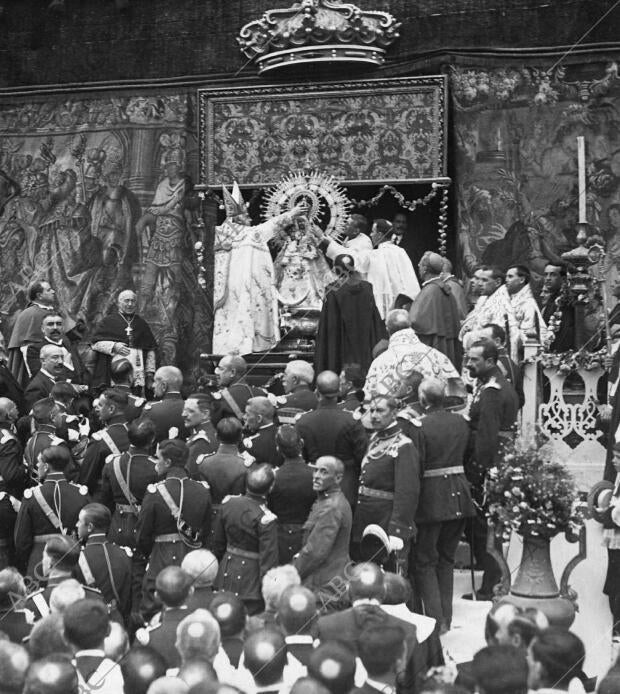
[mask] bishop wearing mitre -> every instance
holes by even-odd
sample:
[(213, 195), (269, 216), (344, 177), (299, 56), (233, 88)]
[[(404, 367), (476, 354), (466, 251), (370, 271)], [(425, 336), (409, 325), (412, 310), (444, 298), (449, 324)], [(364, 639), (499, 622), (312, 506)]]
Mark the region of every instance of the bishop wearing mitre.
[(232, 194), (223, 186), (226, 220), (215, 229), (214, 260), (214, 325), (212, 350), (214, 354), (223, 355), (233, 351), (242, 354), (265, 351), (274, 347), (280, 339), (277, 298), (273, 262), (267, 243), (277, 232), (286, 228), (298, 217), (304, 216), (306, 207), (302, 204), (261, 224), (253, 226), (242, 197), (239, 186), (235, 181)]

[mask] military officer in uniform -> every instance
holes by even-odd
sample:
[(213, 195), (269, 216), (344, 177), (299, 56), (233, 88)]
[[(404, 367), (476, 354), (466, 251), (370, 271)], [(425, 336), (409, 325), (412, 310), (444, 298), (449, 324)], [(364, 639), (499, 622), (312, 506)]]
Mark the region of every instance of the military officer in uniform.
[(420, 444), (418, 448), (423, 475), (420, 499), (415, 519), (418, 531), (410, 566), (416, 588), (416, 595), (421, 601), (426, 615), (437, 620), (441, 634), (450, 629), (452, 614), (454, 558), (468, 518), (474, 517), (475, 511), (463, 465), (469, 437), (469, 427), (464, 417), (445, 410), (445, 383), (436, 379), (424, 379), (419, 388), (419, 398), (424, 411), (419, 420)]
[(179, 566), (187, 552), (205, 545), (209, 536), (211, 517), (211, 503), (208, 484), (190, 480), (185, 469), (189, 453), (187, 445), (178, 439), (160, 441), (157, 451), (156, 471), (159, 477), (164, 479), (158, 483), (149, 485), (140, 510), (137, 529), (137, 552), (144, 558), (148, 558), (148, 565), (143, 584), (142, 612), (146, 615), (153, 612), (153, 598), (155, 579), (162, 568), (172, 565)]
[(484, 484), (488, 471), (496, 464), (504, 442), (509, 443), (514, 435), (514, 428), (519, 408), (518, 396), (514, 388), (505, 378), (498, 367), (498, 348), (494, 342), (486, 338), (482, 338), (472, 343), (467, 353), (466, 367), (476, 382), (469, 414), (470, 422), (470, 436), (465, 469), (472, 486), (472, 495), (479, 511), (468, 528), (469, 539), (476, 562), (484, 568), (483, 580), (478, 595), (478, 599), (492, 599), (494, 585), (501, 579), (501, 572), (495, 560), (486, 552), (487, 526), (483, 504)]
[(266, 572), (278, 565), (278, 541), (276, 517), (267, 507), (266, 502), (267, 496), (273, 485), (275, 477), (273, 469), (269, 464), (262, 464), (251, 469), (246, 476), (246, 495), (229, 497), (223, 500), (221, 514), (216, 528), (213, 552), (220, 563), (219, 568), (217, 586), (220, 590), (231, 591), (241, 598), (245, 604), (249, 614), (257, 614), (265, 608), (261, 592), (261, 581)]
[(93, 433), (85, 453), (79, 476), (80, 483), (86, 485), (90, 494), (94, 496), (98, 493), (101, 481), (102, 472), (107, 458), (111, 455), (118, 455), (129, 449), (126, 410), (128, 403), (127, 394), (113, 389), (107, 389), (99, 398), (99, 416), (106, 428)]
[(22, 448), (13, 431), (18, 414), (16, 404), (7, 398), (0, 398), (0, 476), (8, 493), (16, 498), (21, 499), (23, 492), (29, 481), (26, 468), (23, 463), (23, 453)]
[(129, 554), (106, 538), (111, 520), (109, 508), (98, 503), (90, 503), (83, 507), (78, 517), (77, 530), (78, 539), (83, 545), (78, 562), (76, 577), (82, 584), (98, 588), (109, 607), (111, 619), (123, 623), (128, 619), (131, 609), (132, 563)]
[(351, 508), (340, 487), (344, 472), (344, 466), (340, 460), (332, 456), (324, 456), (319, 458), (313, 466), (313, 489), (318, 495), (305, 524), (302, 548), (293, 561), (305, 586), (314, 591), (323, 602), (324, 606), (337, 600), (341, 584), (332, 587), (330, 583), (336, 576), (342, 576), (349, 559), (349, 548), (352, 525), (352, 513)]
[(352, 412), (357, 411), (364, 399), (364, 393), (363, 389), (365, 381), (363, 373), (359, 364), (350, 363), (343, 366), (339, 376), (339, 407), (344, 410)]
[(406, 564), (409, 545), (416, 535), (415, 516), (419, 499), (421, 476), (419, 454), (411, 440), (402, 433), (396, 420), (398, 403), (391, 397), (379, 396), (370, 402), (370, 422), (374, 430), (365, 456), (362, 462), (358, 499), (353, 518), (352, 549), (360, 556), (360, 545), (364, 529), (371, 524), (378, 524), (389, 535), (390, 551), (395, 552), (400, 561)]
[(15, 530), (16, 564), (21, 571), (34, 578), (40, 578), (36, 573), (36, 568), (41, 559), (44, 546), (51, 535), (61, 534), (70, 535), (76, 527), (79, 512), (89, 501), (87, 487), (69, 482), (65, 479), (64, 471), (71, 462), (71, 455), (65, 446), (54, 446), (44, 450), (40, 455), (37, 467), (38, 478), (43, 482), (35, 487), (26, 490), (17, 518)]
[[(68, 443), (63, 439), (57, 436), (53, 420), (58, 413), (58, 408), (52, 398), (47, 398), (34, 403), (32, 410), (32, 417), (34, 422), (35, 430), (28, 440), (24, 449), (24, 459), (30, 478), (37, 482), (36, 470), (38, 457), (42, 451), (51, 446), (65, 446), (69, 449)], [(68, 479), (75, 481), (79, 473), (78, 467), (74, 465), (73, 461), (65, 472)]]
[(126, 452), (109, 456), (103, 470), (101, 488), (95, 499), (109, 508), (113, 514), (108, 536), (109, 541), (135, 550), (136, 544), (136, 526), (141, 505), (149, 485), (157, 482), (158, 476), (153, 459), (150, 454), (155, 436), (155, 425), (147, 417), (130, 423), (127, 428), (129, 448)]
[[(43, 548), (41, 560), (38, 570), (40, 578), (44, 582), (45, 586), (25, 596), (23, 603), (25, 608), (31, 610), (35, 615), (36, 622), (50, 613), (50, 599), (53, 590), (63, 582), (73, 578), (77, 570), (80, 553), (80, 545), (77, 540), (66, 535), (50, 535)], [(97, 588), (82, 584), (86, 598), (104, 601), (102, 594)]]
[(213, 394), (214, 399), (212, 417), (212, 421), (216, 425), (218, 421), (224, 417), (236, 417), (243, 422), (246, 405), (249, 399), (258, 396), (265, 396), (265, 391), (261, 388), (248, 384), (244, 378), (247, 371), (247, 364), (243, 357), (236, 354), (231, 354), (223, 356), (215, 370), (220, 389)]
[(302, 415), (297, 421), (296, 426), (304, 443), (305, 458), (310, 462), (314, 462), (320, 457), (326, 455), (334, 456), (341, 460), (345, 466), (345, 473), (340, 487), (352, 506), (354, 506), (357, 492), (360, 465), (367, 446), (367, 436), (359, 420), (355, 419), (351, 413), (340, 409), (337, 402), (340, 385), (338, 374), (326, 370), (317, 376), (317, 389), (319, 396), (319, 403), (316, 410)]
[(165, 661), (168, 669), (178, 667), (181, 663), (180, 655), (175, 645), (177, 640), (177, 628), (180, 622), (191, 613), (186, 604), (192, 590), (191, 578), (179, 566), (170, 566), (162, 569), (157, 576), (155, 586), (158, 598), (163, 606), (160, 619), (154, 621), (154, 624), (138, 631), (135, 639), (142, 645), (148, 645), (160, 654)]
[(130, 422), (140, 417), (146, 402), (145, 398), (137, 396), (132, 393), (134, 378), (133, 366), (128, 359), (123, 357), (113, 359), (110, 369), (112, 386), (115, 389), (127, 393), (128, 399), (128, 406), (126, 412), (127, 420)]
[(217, 450), (218, 444), (215, 429), (211, 421), (211, 396), (204, 393), (197, 393), (191, 395), (186, 399), (182, 413), (187, 430), (192, 433), (186, 440), (189, 448), (188, 473), (192, 479), (197, 479), (197, 458), (203, 455), (213, 453)]
[(268, 463), (276, 467), (282, 464), (283, 460), (281, 455), (277, 450), (275, 440), (277, 428), (274, 420), (275, 416), (275, 407), (267, 397), (260, 396), (252, 398), (247, 401), (244, 419), (246, 431), (250, 434), (243, 439), (243, 448), (259, 463)]
[(248, 454), (244, 458), (239, 452), (239, 446), (241, 442), (242, 428), (241, 422), (235, 417), (225, 417), (219, 421), (216, 427), (219, 444), (218, 452), (199, 456), (197, 465), (198, 479), (204, 480), (209, 486), (211, 495), (212, 511), (211, 534), (207, 545), (213, 546), (213, 538), (223, 499), (228, 496), (239, 495), (245, 493), (245, 483), (246, 473), (254, 461)]
[(276, 445), (284, 460), (277, 473), (275, 483), (268, 497), (268, 506), (277, 515), (279, 564), (289, 564), (294, 556), (301, 549), (305, 523), (316, 498), (316, 493), (313, 487), (313, 471), (301, 456), (303, 443), (296, 429), (289, 425), (281, 425), (276, 433)]
[(317, 394), (312, 390), (312, 384), (314, 380), (314, 368), (309, 362), (302, 360), (293, 360), (288, 363), (282, 377), (282, 383), (285, 394), (284, 399), (279, 403), (279, 407), (298, 409), (301, 413), (316, 409), (318, 402)]
[(174, 366), (162, 366), (155, 372), (153, 390), (155, 397), (160, 399), (153, 402), (148, 402), (144, 407), (142, 416), (149, 417), (156, 425), (156, 442), (171, 438), (186, 438), (188, 434), (183, 415), (184, 401), (180, 392), (183, 384), (182, 372)]

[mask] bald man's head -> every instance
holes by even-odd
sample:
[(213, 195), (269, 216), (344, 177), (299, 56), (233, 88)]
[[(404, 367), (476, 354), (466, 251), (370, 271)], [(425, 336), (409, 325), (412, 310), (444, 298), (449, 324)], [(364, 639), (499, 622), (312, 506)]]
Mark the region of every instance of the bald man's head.
[(275, 474), (271, 465), (267, 464), (262, 464), (248, 470), (246, 474), (246, 487), (249, 492), (261, 496), (266, 495), (270, 490), (275, 480)]
[(317, 378), (317, 390), (322, 399), (333, 399), (337, 398), (339, 392), (340, 382), (338, 374), (332, 371), (322, 371)]
[(447, 258), (443, 258), (443, 262), (442, 271), (447, 274), (452, 274), (453, 268), (451, 261)]
[(411, 323), (408, 311), (401, 309), (395, 309), (388, 312), (386, 319), (386, 326), (389, 336), (401, 330), (411, 328)]
[(427, 251), (422, 257), (419, 264), (419, 268), (421, 279), (430, 278), (440, 275), (443, 270), (443, 257), (436, 253), (429, 251)]
[(155, 396), (159, 398), (163, 397), (166, 393), (173, 392), (180, 392), (183, 382), (183, 377), (181, 372), (177, 367), (171, 366), (161, 366), (155, 373), (153, 387)]
[(218, 381), (218, 385), (225, 387), (231, 384), (244, 376), (247, 370), (247, 364), (244, 358), (239, 355), (231, 353), (221, 358), (215, 371)]
[(333, 456), (320, 456), (313, 465), (313, 490), (318, 493), (331, 491), (340, 486), (344, 473), (344, 465), (341, 460)]

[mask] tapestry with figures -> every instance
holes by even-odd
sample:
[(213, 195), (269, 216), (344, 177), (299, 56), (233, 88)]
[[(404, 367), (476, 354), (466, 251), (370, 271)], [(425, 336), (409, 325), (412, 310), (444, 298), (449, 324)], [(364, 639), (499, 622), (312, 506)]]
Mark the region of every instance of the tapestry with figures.
[(197, 168), (197, 145), (192, 94), (126, 95), (120, 94), (97, 97), (30, 97), (26, 100), (0, 103), (0, 210), (0, 311), (4, 336), (9, 337), (16, 312), (27, 304), (26, 287), (34, 280), (49, 280), (56, 292), (59, 306), (73, 318), (86, 324), (86, 337), (97, 322), (113, 309), (120, 290), (131, 287), (138, 293), (139, 313), (150, 323), (159, 344), (161, 363), (178, 363), (187, 371), (195, 365), (198, 352), (207, 340), (210, 323), (210, 309), (197, 284), (193, 247), (199, 227), (198, 212), (186, 196)]
[(531, 67), (494, 69), (456, 68), (451, 70), (450, 93), (454, 110), (454, 153), (458, 222), (458, 243), (462, 270), (469, 275), (477, 264), (484, 263), (505, 268), (512, 264), (523, 264), (531, 268), (535, 278), (540, 281), (546, 262), (559, 262), (561, 254), (577, 245), (575, 225), (578, 220), (578, 171), (577, 138), (584, 135), (586, 148), (587, 219), (591, 225), (590, 232), (602, 235), (607, 248), (606, 273), (609, 289), (620, 275), (620, 85), (617, 64), (588, 66), (588, 74), (580, 79), (567, 74), (564, 68), (544, 70)]

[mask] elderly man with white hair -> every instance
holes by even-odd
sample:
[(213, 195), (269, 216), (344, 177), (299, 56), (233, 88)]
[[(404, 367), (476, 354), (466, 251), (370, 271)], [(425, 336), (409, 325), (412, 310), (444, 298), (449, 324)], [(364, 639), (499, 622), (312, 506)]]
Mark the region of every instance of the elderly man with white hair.
[(154, 395), (158, 400), (147, 403), (144, 407), (142, 416), (153, 421), (156, 429), (155, 438), (157, 442), (170, 438), (180, 438), (185, 440), (189, 434), (183, 414), (185, 405), (181, 392), (183, 381), (182, 372), (175, 366), (161, 366), (155, 373), (153, 388)]
[(423, 343), (414, 332), (407, 310), (395, 309), (387, 313), (386, 326), (389, 337), (388, 349), (373, 360), (368, 372), (364, 388), (366, 399), (379, 395), (395, 396), (400, 392), (402, 383), (414, 371), (421, 373), (425, 377), (438, 378), (448, 385), (449, 395), (464, 395), (464, 389), (460, 375), (448, 357), (438, 350)]
[[(318, 403), (318, 399), (312, 388), (315, 374), (313, 366), (309, 362), (300, 359), (293, 360), (288, 363), (282, 376), (282, 382), (285, 393), (284, 401), (279, 405), (279, 409), (284, 408), (293, 408), (297, 409), (301, 412), (306, 412), (315, 409)], [(281, 423), (288, 423), (282, 421), (280, 418)]]
[(91, 338), (91, 347), (97, 354), (94, 370), (93, 387), (110, 384), (110, 369), (113, 358), (124, 357), (132, 363), (134, 374), (134, 386), (151, 388), (156, 366), (156, 354), (157, 344), (149, 326), (143, 318), (136, 314), (137, 302), (136, 294), (130, 290), (125, 290), (119, 293), (117, 303), (118, 311), (104, 318), (95, 328)]
[(218, 571), (218, 562), (216, 558), (209, 550), (203, 549), (198, 549), (190, 552), (184, 557), (180, 567), (188, 574), (192, 581), (193, 592), (189, 597), (187, 601), (188, 610), (192, 611), (200, 608), (208, 609), (214, 596), (214, 584)]

